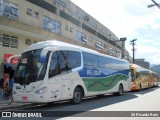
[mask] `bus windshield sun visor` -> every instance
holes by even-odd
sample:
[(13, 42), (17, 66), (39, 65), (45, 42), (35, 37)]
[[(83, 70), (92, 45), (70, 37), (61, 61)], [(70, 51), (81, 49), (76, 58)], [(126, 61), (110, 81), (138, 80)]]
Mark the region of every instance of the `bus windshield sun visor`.
[(49, 47), (45, 47), (47, 48), (42, 49), (39, 59), (39, 62), (42, 63), (46, 61), (46, 58), (48, 51), (53, 51), (54, 48)]

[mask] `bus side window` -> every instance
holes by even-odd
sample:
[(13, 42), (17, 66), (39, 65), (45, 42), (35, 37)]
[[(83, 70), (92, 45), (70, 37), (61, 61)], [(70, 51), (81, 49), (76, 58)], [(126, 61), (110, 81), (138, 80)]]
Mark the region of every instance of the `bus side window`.
[(80, 66), (81, 64), (81, 57), (80, 52), (70, 51), (68, 51), (67, 62), (68, 60), (68, 67), (69, 71), (71, 69), (73, 69)]
[(131, 74), (132, 82), (134, 82), (134, 71), (135, 70), (131, 69)]
[(136, 72), (136, 79), (139, 77), (140, 73), (138, 72)]
[(84, 66), (97, 67), (98, 65), (98, 56), (91, 54), (83, 52), (83, 60), (84, 64), (83, 62)]
[(58, 74), (59, 74), (59, 66), (58, 62), (59, 64), (58, 59), (57, 52), (54, 52), (52, 55), (50, 63), (49, 72), (49, 78), (50, 78)]
[(105, 59), (107, 59), (107, 58), (99, 56), (98, 57), (98, 63), (99, 67), (106, 67), (106, 64)]
[(67, 71), (67, 51), (59, 51), (58, 53), (60, 66), (60, 71), (62, 72)]

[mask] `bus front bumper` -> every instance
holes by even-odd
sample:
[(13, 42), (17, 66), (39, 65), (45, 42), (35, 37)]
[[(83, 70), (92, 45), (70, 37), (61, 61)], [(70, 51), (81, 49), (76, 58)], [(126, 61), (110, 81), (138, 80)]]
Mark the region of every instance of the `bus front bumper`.
[(14, 102), (27, 103), (44, 103), (48, 102), (48, 98), (47, 100), (48, 97), (44, 94), (42, 94), (36, 95), (38, 94), (13, 94), (13, 100)]
[(138, 88), (134, 83), (131, 87), (131, 91), (135, 91), (139, 89)]

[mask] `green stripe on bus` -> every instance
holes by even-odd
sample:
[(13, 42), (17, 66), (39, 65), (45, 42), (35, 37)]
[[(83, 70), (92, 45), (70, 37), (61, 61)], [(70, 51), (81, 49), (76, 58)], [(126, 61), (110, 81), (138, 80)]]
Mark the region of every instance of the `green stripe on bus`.
[(117, 74), (109, 77), (103, 78), (83, 78), (84, 83), (87, 89), (87, 91), (91, 92), (102, 91), (108, 90), (113, 88), (120, 80), (124, 80), (127, 81), (128, 77), (125, 75), (121, 74)]

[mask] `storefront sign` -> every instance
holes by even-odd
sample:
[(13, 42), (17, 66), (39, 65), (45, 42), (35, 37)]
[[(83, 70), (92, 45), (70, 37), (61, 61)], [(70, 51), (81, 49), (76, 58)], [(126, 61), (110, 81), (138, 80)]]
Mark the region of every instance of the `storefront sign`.
[[(15, 57), (11, 59), (10, 64), (17, 64), (19, 60), (19, 58)], [(4, 63), (6, 63), (8, 58), (13, 55), (11, 54), (4, 54)]]

